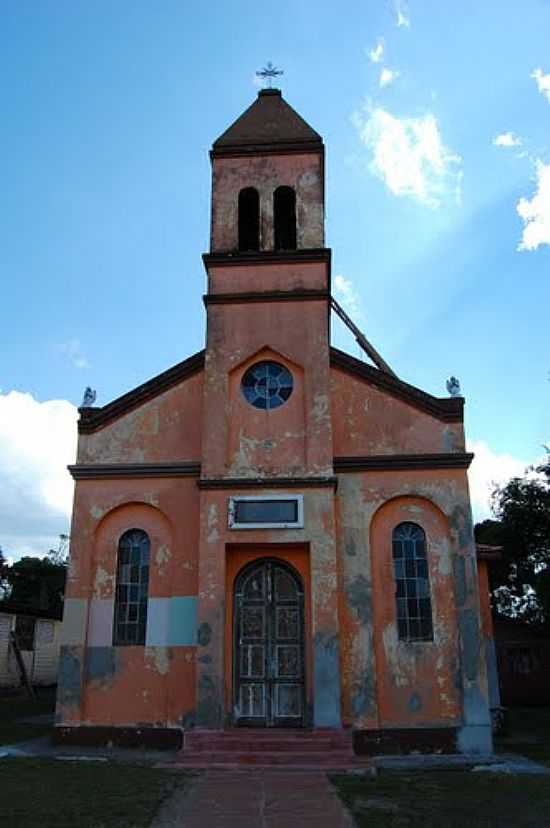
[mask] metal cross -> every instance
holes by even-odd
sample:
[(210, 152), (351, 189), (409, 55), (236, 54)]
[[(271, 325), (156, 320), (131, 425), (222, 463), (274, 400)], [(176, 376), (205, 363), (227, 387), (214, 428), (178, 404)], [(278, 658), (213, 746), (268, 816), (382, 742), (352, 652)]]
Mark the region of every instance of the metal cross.
[(274, 78), (285, 73), (283, 70), (279, 70), (273, 65), (271, 61), (268, 61), (265, 67), (261, 70), (256, 72), (255, 74), (260, 77), (267, 81), (268, 88), (272, 88), (272, 82)]

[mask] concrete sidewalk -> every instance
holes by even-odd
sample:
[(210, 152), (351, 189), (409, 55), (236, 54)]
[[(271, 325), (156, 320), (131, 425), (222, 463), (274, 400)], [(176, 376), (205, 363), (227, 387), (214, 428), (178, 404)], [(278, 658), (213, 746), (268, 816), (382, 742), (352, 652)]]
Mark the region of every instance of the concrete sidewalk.
[(321, 771), (289, 771), (273, 769), (226, 771), (209, 770), (198, 777), (186, 789), (176, 793), (164, 805), (150, 828), (252, 828), (346, 828), (352, 828), (354, 822), (333, 790), (325, 773)]

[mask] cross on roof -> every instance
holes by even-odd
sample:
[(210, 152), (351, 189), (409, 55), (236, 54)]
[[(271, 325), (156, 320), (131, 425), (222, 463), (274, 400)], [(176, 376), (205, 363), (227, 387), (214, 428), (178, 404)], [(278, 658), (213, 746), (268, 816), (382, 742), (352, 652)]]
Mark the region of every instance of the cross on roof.
[(262, 70), (256, 71), (256, 75), (264, 79), (267, 83), (269, 88), (271, 88), (273, 79), (278, 76), (284, 74), (284, 70), (279, 70), (273, 65), (271, 61), (268, 61), (266, 65)]

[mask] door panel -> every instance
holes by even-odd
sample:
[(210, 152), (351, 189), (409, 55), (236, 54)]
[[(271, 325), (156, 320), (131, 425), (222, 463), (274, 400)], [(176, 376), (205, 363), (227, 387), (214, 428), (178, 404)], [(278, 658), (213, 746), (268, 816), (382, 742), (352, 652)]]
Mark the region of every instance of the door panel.
[(234, 708), (235, 722), (240, 725), (275, 727), (286, 726), (302, 726), (304, 717), (304, 642), (303, 591), (300, 577), (283, 563), (272, 559), (264, 559), (246, 568), (236, 579), (234, 601)]

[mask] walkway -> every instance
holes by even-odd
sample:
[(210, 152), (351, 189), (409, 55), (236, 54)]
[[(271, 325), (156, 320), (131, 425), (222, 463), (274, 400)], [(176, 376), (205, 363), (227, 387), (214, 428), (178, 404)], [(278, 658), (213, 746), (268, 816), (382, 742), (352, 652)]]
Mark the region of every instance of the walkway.
[(321, 771), (294, 771), (271, 769), (251, 769), (230, 771), (209, 770), (192, 782), (191, 789), (176, 793), (165, 805), (153, 823), (152, 828), (239, 828), (329, 828), (352, 828), (353, 822), (330, 785), (325, 773)]

